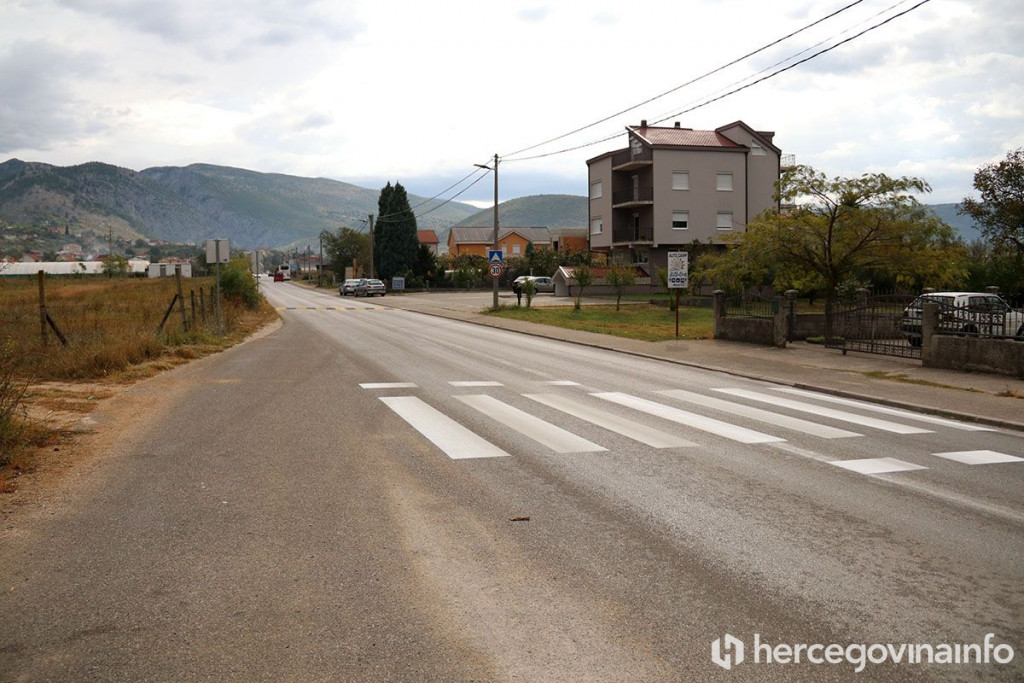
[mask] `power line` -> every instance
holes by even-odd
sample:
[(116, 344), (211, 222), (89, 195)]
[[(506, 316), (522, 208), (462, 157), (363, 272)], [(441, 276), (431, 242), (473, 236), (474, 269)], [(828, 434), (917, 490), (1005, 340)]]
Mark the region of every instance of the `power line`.
[(564, 134), (555, 137), (508, 154), (505, 158), (510, 159), (517, 155), (565, 138), (598, 125), (662, 98), (709, 77), (739, 63), (827, 20), (834, 17), (859, 4), (865, 0), (857, 0), (821, 18), (767, 44), (689, 81), (618, 112)]
[[(691, 112), (744, 90), (774, 77), (835, 49), (893, 21), (922, 6), (932, 0), (922, 0), (916, 4), (858, 33), (785, 67), (753, 81), (683, 110), (672, 113), (654, 122), (659, 123), (674, 117)], [(525, 161), (553, 156), (585, 148), (611, 140), (622, 134), (618, 132), (612, 135), (600, 139), (552, 152), (513, 159), (508, 161)]]

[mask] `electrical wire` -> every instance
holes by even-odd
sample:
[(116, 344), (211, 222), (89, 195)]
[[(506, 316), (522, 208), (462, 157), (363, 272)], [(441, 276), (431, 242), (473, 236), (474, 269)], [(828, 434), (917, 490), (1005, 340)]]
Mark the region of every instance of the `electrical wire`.
[(790, 33), (708, 72), (660, 94), (589, 124), (566, 133), (505, 155), (510, 160), (517, 155), (565, 138), (606, 122), (610, 120), (639, 108), (707, 78), (741, 62), (840, 14), (864, 1), (865, 0), (856, 0), (825, 16)]
[[(700, 103), (696, 105), (667, 115), (654, 123), (659, 123), (674, 117), (691, 112), (749, 88), (781, 74), (852, 41), (901, 17), (917, 9), (932, 0), (921, 0), (917, 4), (859, 32), (854, 35), (817, 52), (807, 57), (758, 79)], [(547, 153), (511, 159), (507, 161), (519, 162), (559, 155), (588, 147), (617, 138), (622, 132), (618, 132), (612, 135), (596, 140), (571, 147)]]

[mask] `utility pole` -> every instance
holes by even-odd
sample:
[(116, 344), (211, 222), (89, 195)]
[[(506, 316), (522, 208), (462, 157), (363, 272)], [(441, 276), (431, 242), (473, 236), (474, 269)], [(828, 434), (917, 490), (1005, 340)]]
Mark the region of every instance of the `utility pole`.
[[(494, 171), (494, 195), (493, 218), (492, 250), (499, 251), (499, 218), (498, 209), (499, 197), (498, 172), (499, 156), (495, 153), (493, 170), (490, 166), (479, 164), (474, 164), (475, 166)], [(499, 277), (492, 277), (492, 291), (493, 297), (492, 310), (496, 311), (499, 310), (498, 296), (499, 284)]]
[(319, 253), (318, 276), (318, 288), (322, 287), (323, 260), (323, 251), (322, 236), (321, 234), (319, 245)]
[(369, 266), (370, 278), (374, 278), (374, 226), (374, 215), (369, 213), (369, 223), (368, 221), (370, 240), (370, 261)]

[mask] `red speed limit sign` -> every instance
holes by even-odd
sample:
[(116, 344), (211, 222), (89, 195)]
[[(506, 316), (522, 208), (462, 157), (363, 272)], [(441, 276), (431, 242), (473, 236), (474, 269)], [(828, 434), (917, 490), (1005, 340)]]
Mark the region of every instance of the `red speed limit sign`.
[(499, 264), (491, 264), (490, 267), (490, 275), (493, 277), (499, 277), (502, 273), (502, 266)]

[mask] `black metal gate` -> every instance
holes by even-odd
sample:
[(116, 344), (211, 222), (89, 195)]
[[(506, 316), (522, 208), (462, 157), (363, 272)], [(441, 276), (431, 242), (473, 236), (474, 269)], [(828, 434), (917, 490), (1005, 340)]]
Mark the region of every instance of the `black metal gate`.
[(826, 347), (841, 349), (845, 355), (847, 351), (854, 351), (912, 358), (921, 358), (920, 344), (912, 345), (904, 329), (904, 309), (916, 298), (912, 295), (893, 295), (859, 296), (854, 302), (836, 303), (831, 333), (826, 335)]

